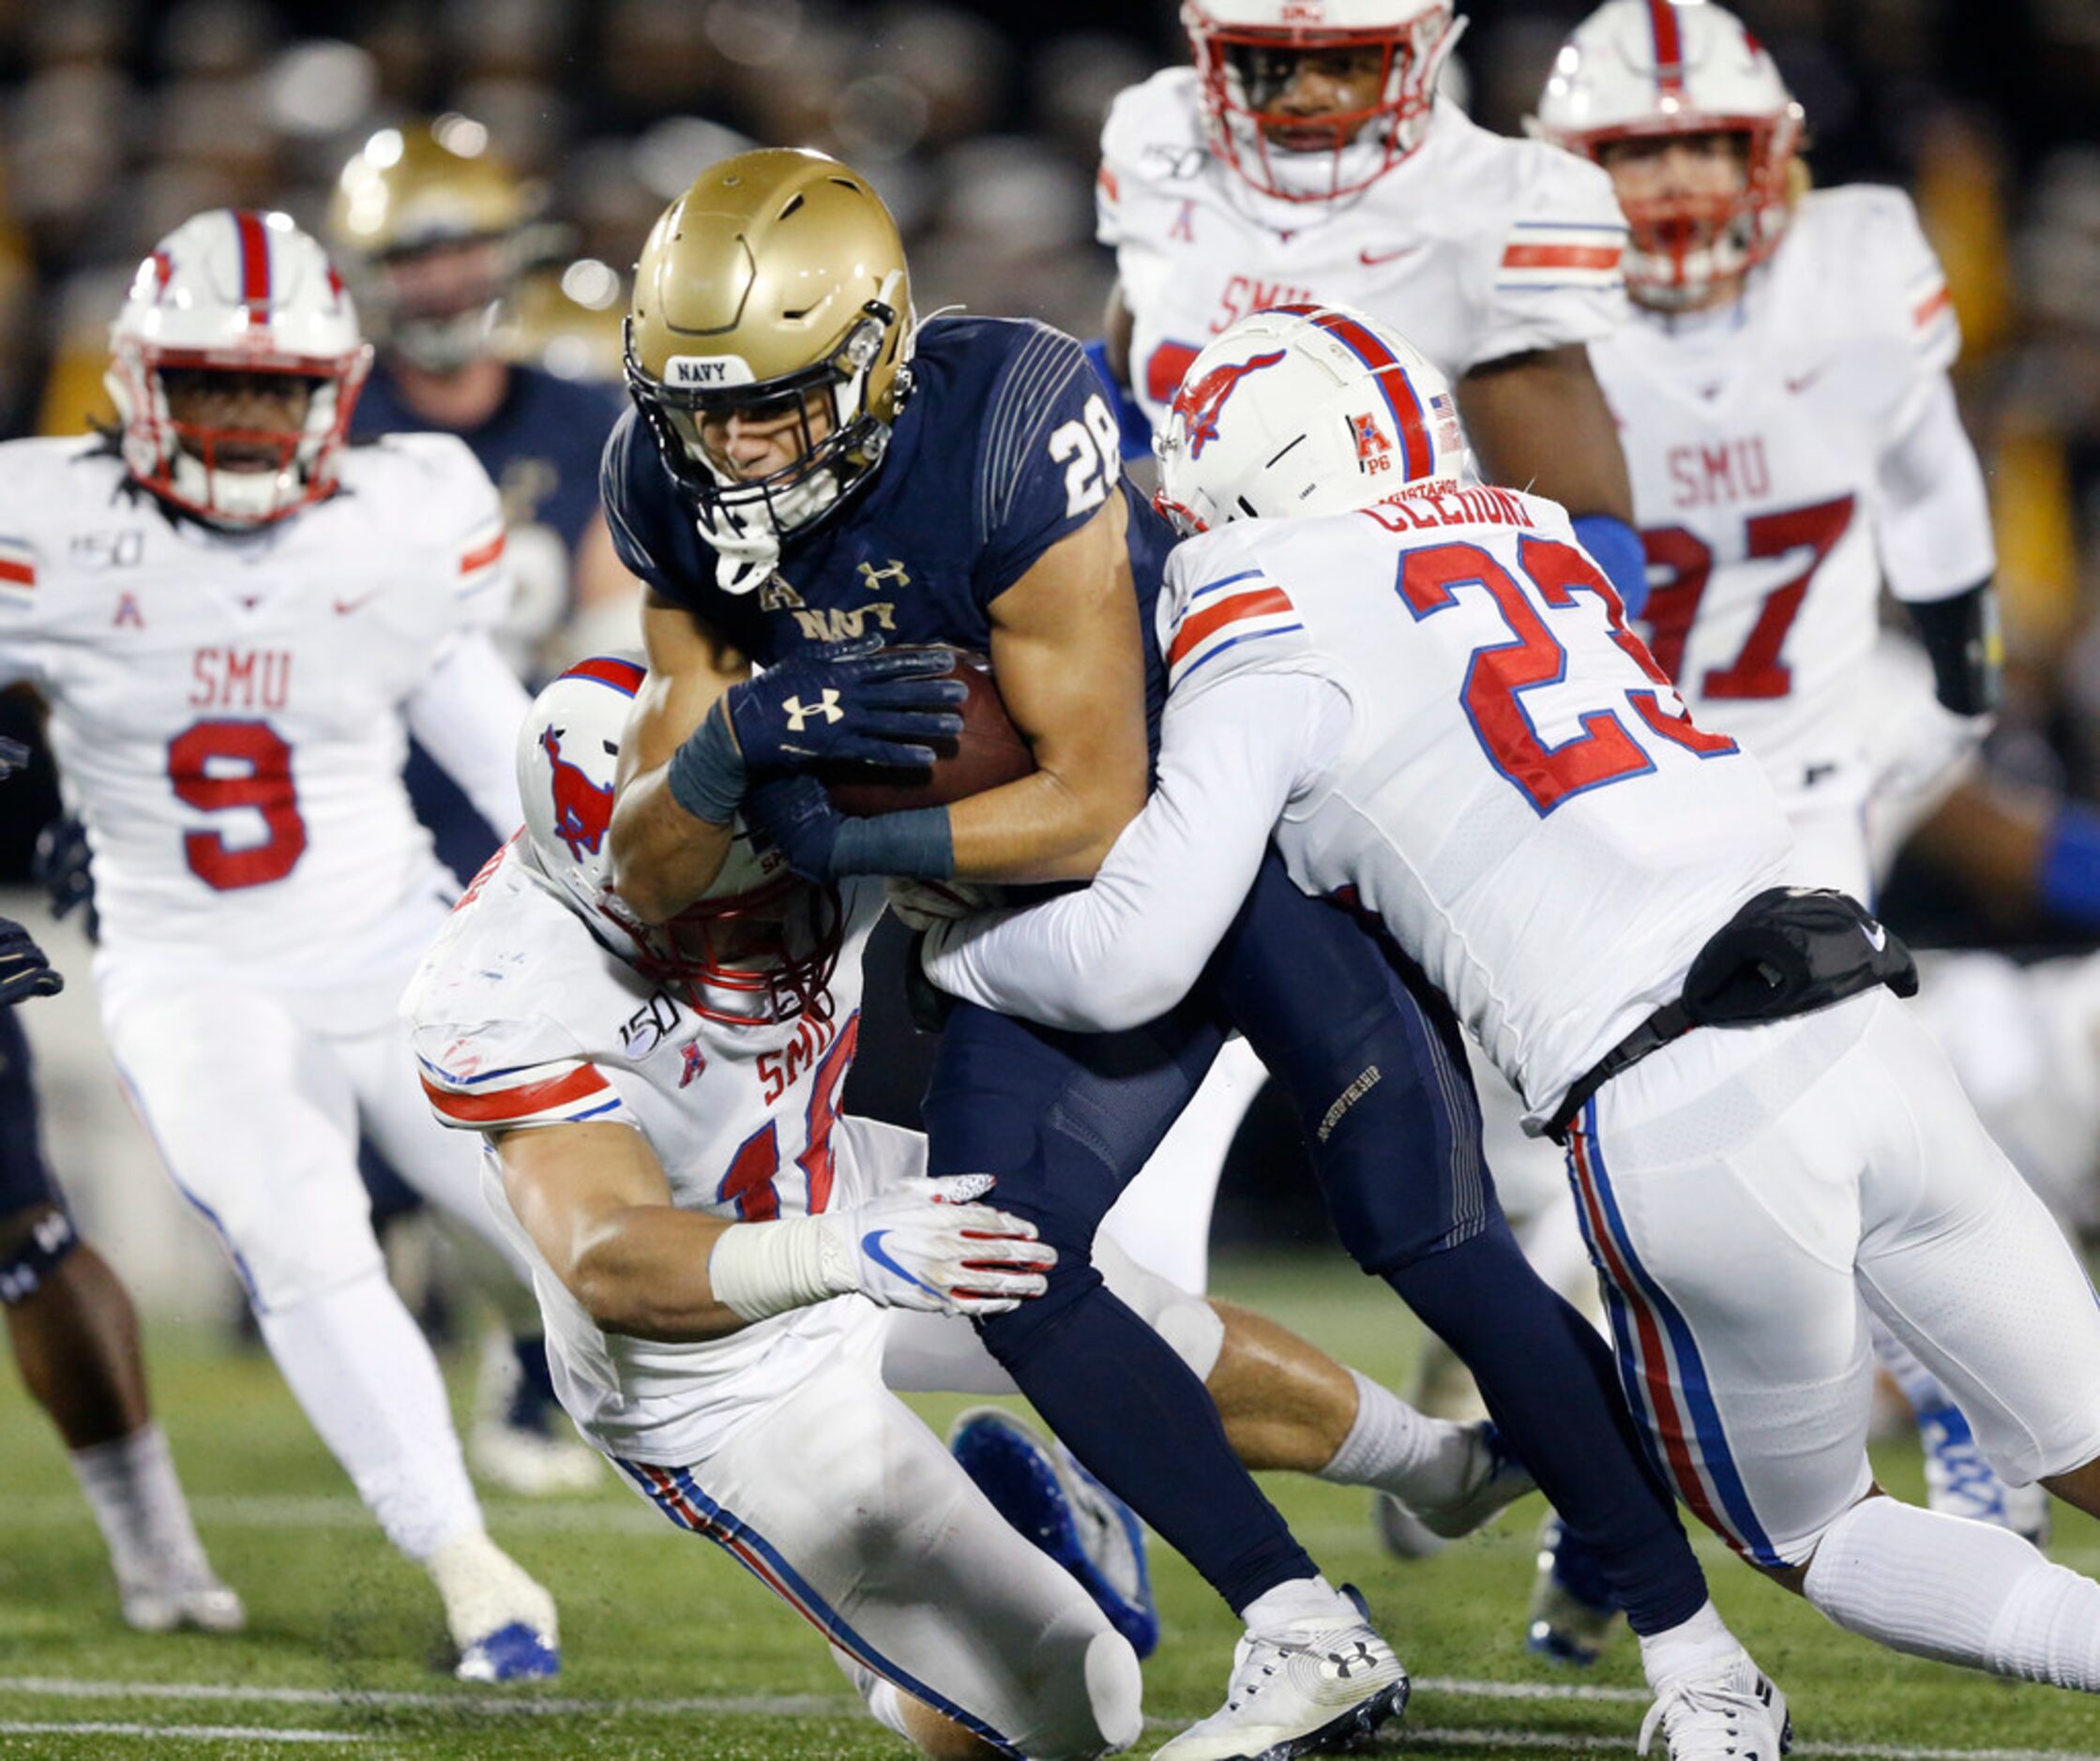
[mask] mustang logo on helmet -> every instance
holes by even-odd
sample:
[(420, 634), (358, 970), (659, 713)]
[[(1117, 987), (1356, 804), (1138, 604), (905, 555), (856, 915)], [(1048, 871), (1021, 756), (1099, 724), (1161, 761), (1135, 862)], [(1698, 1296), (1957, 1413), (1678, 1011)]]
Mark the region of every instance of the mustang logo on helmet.
[(581, 861), (585, 850), (597, 855), (610, 825), (614, 795), (613, 788), (595, 786), (583, 771), (560, 756), (560, 735), (566, 730), (550, 727), (541, 731), (540, 743), (552, 765), (551, 786), (555, 834), (567, 847), (573, 859)]
[(1223, 364), (1194, 380), (1185, 381), (1174, 396), (1171, 411), (1183, 416), (1189, 458), (1200, 458), (1206, 444), (1218, 436), (1218, 418), (1223, 405), (1240, 381), (1253, 371), (1275, 366), (1285, 358), (1285, 351), (1277, 350), (1243, 362)]

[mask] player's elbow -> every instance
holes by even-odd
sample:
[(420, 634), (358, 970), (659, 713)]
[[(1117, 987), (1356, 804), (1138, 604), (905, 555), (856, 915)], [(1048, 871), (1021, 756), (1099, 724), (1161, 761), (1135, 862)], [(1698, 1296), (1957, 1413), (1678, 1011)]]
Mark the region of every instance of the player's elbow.
[(1115, 950), (1096, 965), (1083, 996), (1083, 1008), (1092, 1031), (1115, 1033), (1158, 1018), (1175, 1005), (1186, 992), (1193, 980), (1182, 977), (1169, 962), (1149, 951)]

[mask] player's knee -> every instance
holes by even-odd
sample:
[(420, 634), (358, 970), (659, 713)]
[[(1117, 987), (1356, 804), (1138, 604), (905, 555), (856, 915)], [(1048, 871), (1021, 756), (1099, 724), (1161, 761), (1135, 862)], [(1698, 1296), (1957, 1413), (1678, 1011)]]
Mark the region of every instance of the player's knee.
[(1026, 1734), (1016, 1733), (1024, 1753), (1046, 1761), (1077, 1761), (1130, 1746), (1141, 1733), (1141, 1673), (1134, 1650), (1121, 1635), (1106, 1629), (1089, 1604), (1090, 1621), (1064, 1623), (1045, 1635), (1044, 1648), (1057, 1653), (1057, 1663), (1046, 1673), (1046, 1689)]
[(1000, 1363), (1010, 1368), (1029, 1361), (1039, 1347), (1064, 1329), (1076, 1307), (1103, 1287), (1101, 1274), (1081, 1251), (1075, 1253), (1061, 1247), (1059, 1261), (1049, 1276), (1047, 1292), (1005, 1314), (974, 1321), (987, 1348)]
[(1095, 1242), (1094, 1258), (1107, 1288), (1157, 1332), (1200, 1379), (1207, 1380), (1223, 1348), (1226, 1328), (1224, 1320), (1207, 1302), (1134, 1261), (1103, 1232)]
[(46, 1284), (81, 1242), (68, 1214), (54, 1202), (44, 1201), (0, 1215), (0, 1303), (10, 1307), (25, 1302)]

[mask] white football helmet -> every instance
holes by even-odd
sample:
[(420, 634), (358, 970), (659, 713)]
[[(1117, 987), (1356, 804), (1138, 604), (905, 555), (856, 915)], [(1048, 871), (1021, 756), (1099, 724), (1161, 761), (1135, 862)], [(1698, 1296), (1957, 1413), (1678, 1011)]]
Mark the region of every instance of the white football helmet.
[[(1328, 201), (1359, 191), (1416, 150), (1429, 128), (1441, 68), (1464, 28), (1455, 22), (1451, 0), (1185, 0), (1180, 16), (1193, 49), (1210, 145), (1241, 178), (1262, 195), (1289, 202)], [(1273, 108), (1290, 84), (1297, 55), (1308, 53), (1374, 49), (1383, 56), (1378, 96), (1370, 107), (1306, 117)], [(1312, 145), (1288, 147), (1271, 140), (1272, 130), (1318, 137)]]
[(743, 1026), (784, 1021), (807, 1013), (829, 1017), (829, 985), (842, 944), (842, 911), (837, 891), (809, 884), (792, 873), (784, 854), (754, 839), (739, 821), (725, 865), (703, 898), (662, 926), (642, 925), (620, 901), (608, 873), (610, 830), (620, 740), (646, 669), (639, 657), (614, 654), (581, 661), (540, 690), (521, 727), (516, 772), (525, 815), (524, 835), (533, 867), (605, 942), (646, 977), (675, 990), (679, 999), (703, 1018)]
[(1367, 507), (1417, 483), (1471, 480), (1470, 456), (1454, 397), (1443, 374), (1398, 334), (1366, 314), (1332, 306), (1286, 306), (1252, 312), (1212, 341), (1188, 368), (1154, 444), (1161, 480), (1154, 505), (1186, 535), (1235, 519), (1320, 516)]
[(1770, 55), (1738, 19), (1712, 0), (1607, 0), (1562, 45), (1531, 127), (1533, 133), (1595, 161), (1610, 142), (1719, 131), (1745, 138), (1745, 182), (1738, 194), (1719, 202), (1686, 198), (1624, 204), (1631, 235), (1624, 267), (1630, 293), (1643, 304), (1670, 310), (1699, 304), (1716, 282), (1740, 276), (1776, 250), (1791, 212), (1793, 168), (1803, 134), (1803, 116)]
[[(251, 528), (277, 520), (334, 491), (335, 468), (372, 354), (359, 331), (354, 302), (320, 247), (281, 212), (220, 209), (199, 214), (176, 228), (142, 262), (112, 330), (112, 362), (104, 380), (120, 418), (122, 456), (133, 478), (161, 499), (222, 527)], [(295, 429), (232, 429), (174, 421), (162, 376), (165, 371), (197, 370), (294, 375), (311, 386), (304, 422)], [(240, 470), (221, 463), (219, 450), (229, 444), (275, 449), (276, 468)]]

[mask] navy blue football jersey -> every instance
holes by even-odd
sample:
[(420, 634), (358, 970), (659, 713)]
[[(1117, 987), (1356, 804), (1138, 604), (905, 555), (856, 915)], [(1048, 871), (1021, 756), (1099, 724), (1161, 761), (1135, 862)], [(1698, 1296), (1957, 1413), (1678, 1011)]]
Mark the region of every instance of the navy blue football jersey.
[(605, 450), (602, 495), (615, 546), (627, 569), (763, 664), (778, 660), (805, 645), (874, 634), (887, 644), (946, 643), (982, 652), (990, 648), (989, 607), (1050, 548), (1095, 517), (1111, 493), (1125, 496), (1129, 516), (1127, 539), (1147, 655), (1147, 718), (1156, 729), (1164, 693), (1152, 617), (1172, 532), (1122, 476), (1116, 423), (1079, 342), (1031, 320), (957, 317), (932, 320), (919, 333), (912, 367), (916, 387), (895, 424), (886, 458), (829, 520), (784, 546), (774, 578), (754, 593), (732, 595), (716, 585), (716, 559), (635, 411), (623, 417)]

